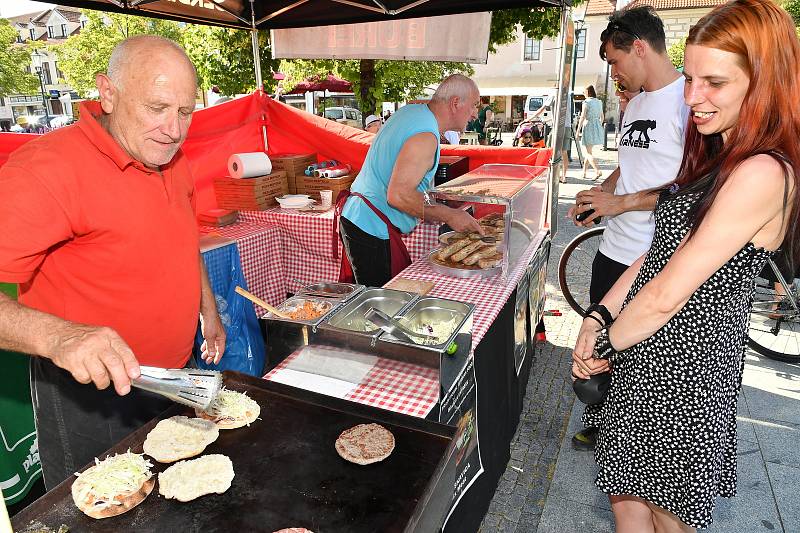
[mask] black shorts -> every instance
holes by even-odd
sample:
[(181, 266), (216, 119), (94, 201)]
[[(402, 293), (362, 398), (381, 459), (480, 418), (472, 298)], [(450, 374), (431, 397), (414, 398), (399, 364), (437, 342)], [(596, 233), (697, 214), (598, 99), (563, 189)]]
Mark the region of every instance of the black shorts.
[(590, 288), (590, 303), (599, 303), (629, 266), (611, 259), (598, 251), (593, 261)]

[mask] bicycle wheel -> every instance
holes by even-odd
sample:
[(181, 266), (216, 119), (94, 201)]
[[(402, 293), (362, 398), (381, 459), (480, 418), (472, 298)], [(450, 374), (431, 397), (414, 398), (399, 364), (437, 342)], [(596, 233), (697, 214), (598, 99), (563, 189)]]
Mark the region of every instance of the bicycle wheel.
[(798, 295), (796, 283), (792, 286), (788, 295), (776, 293), (773, 283), (761, 278), (757, 278), (754, 301), (750, 316), (748, 334), (748, 345), (756, 352), (768, 358), (779, 361), (793, 363), (800, 363), (800, 313), (792, 303), (792, 299), (796, 304)]
[(558, 281), (563, 295), (570, 307), (582, 316), (589, 305), (589, 292), (592, 270), (592, 264), (599, 247), (605, 227), (598, 227), (587, 230), (575, 237), (565, 248), (560, 258), (558, 268)]

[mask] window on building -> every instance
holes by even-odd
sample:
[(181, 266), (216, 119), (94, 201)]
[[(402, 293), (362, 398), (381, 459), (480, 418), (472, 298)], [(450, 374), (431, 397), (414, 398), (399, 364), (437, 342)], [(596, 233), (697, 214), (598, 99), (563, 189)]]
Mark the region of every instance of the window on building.
[(59, 79), (65, 79), (65, 77), (63, 73), (60, 69), (58, 65), (58, 61), (54, 62), (54, 65), (56, 73), (56, 78)]
[(5, 101), (3, 96), (0, 96), (0, 107), (5, 107)]
[(17, 33), (16, 40), (17, 43), (21, 43), (23, 42), (22, 35), (19, 33)]
[(43, 82), (45, 85), (50, 84), (52, 84), (51, 74), (50, 72), (49, 63), (47, 62), (43, 62), (42, 65), (42, 78)]
[(576, 38), (576, 58), (581, 59), (585, 57), (586, 47), (586, 30), (577, 32)]
[(49, 38), (53, 38), (54, 36), (54, 30), (53, 26), (48, 26), (47, 28), (48, 32), (48, 36)]
[(63, 37), (66, 37), (67, 35), (67, 25), (65, 24), (61, 24), (61, 33)]
[(86, 19), (82, 19), (81, 18), (80, 23), (82, 29), (86, 27), (87, 21)]
[(31, 41), (36, 39), (35, 34), (35, 30), (34, 28), (30, 28), (29, 31)]
[(541, 40), (535, 40), (527, 36), (526, 35), (524, 46), (524, 54), (523, 61), (538, 61), (540, 58), (541, 44)]

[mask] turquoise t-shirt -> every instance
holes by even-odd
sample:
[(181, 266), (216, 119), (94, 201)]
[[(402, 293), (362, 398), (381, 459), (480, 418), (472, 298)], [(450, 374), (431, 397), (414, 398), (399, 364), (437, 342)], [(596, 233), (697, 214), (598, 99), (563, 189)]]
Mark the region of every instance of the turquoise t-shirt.
[[(419, 222), (415, 217), (391, 207), (387, 200), (388, 185), (398, 154), (407, 140), (414, 135), (429, 131), (438, 141), (439, 135), (438, 124), (433, 114), (426, 104), (412, 104), (403, 107), (393, 114), (375, 137), (365, 159), (364, 164), (351, 187), (351, 191), (360, 193), (365, 197), (379, 210), (404, 234), (411, 232)], [(389, 239), (386, 225), (359, 197), (349, 197), (341, 214), (362, 230), (378, 238)], [(430, 188), (439, 160), (439, 151), (437, 148), (433, 165), (426, 173), (416, 190), (424, 192)]]

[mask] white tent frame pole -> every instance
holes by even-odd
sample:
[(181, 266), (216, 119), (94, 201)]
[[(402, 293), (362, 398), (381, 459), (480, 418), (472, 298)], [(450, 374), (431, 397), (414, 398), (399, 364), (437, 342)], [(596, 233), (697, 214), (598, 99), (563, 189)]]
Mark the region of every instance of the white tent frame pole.
[[(259, 45), (258, 32), (255, 19), (255, 13), (254, 0), (250, 0), (251, 12), (251, 37), (255, 76), (256, 83), (258, 92), (263, 94), (263, 81), (261, 71), (261, 65)], [(262, 114), (262, 139), (264, 152), (267, 152), (268, 148), (266, 125), (266, 118), (264, 114)]]

